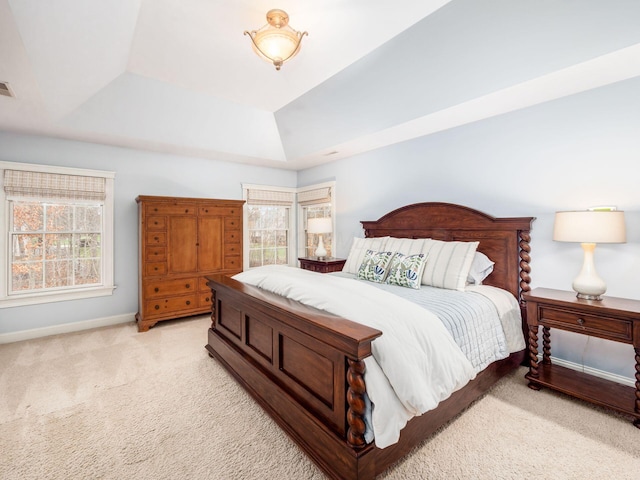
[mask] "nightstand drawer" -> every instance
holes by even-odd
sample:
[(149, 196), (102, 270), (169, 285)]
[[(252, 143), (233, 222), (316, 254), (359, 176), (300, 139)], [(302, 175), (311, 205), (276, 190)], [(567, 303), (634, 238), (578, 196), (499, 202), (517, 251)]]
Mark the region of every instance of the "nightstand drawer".
[(568, 310), (546, 306), (540, 306), (539, 311), (539, 323), (542, 325), (613, 340), (631, 343), (633, 338), (633, 322), (613, 317), (585, 315), (577, 311)]

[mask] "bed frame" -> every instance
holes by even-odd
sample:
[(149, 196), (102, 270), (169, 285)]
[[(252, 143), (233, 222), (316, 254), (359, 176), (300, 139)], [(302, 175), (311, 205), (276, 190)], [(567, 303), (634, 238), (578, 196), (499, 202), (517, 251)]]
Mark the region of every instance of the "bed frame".
[[(382, 333), (377, 330), (324, 312), (221, 275), (207, 277), (213, 294), (211, 327), (208, 332), (208, 353), (222, 364), (280, 426), (331, 479), (373, 479), (463, 410), (490, 388), (498, 380), (525, 360), (525, 350), (490, 365), (466, 386), (441, 403), (436, 409), (411, 420), (402, 431), (399, 442), (382, 450), (364, 441), (364, 359), (371, 354), (371, 342)], [(366, 237), (390, 236), (412, 238), (431, 238), (450, 241), (479, 241), (479, 250), (496, 262), (495, 269), (484, 283), (507, 289), (519, 299), (523, 317), (523, 328), (526, 333), (526, 318), (522, 294), (530, 290), (529, 243), (532, 218), (495, 218), (464, 206), (442, 203), (418, 203), (394, 210), (376, 221), (362, 221)]]

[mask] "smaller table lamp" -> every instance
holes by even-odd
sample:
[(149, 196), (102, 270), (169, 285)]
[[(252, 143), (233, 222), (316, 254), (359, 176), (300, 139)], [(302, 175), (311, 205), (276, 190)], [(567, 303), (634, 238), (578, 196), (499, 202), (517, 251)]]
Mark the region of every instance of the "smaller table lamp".
[(581, 243), (584, 253), (584, 259), (582, 269), (573, 282), (572, 287), (577, 293), (578, 298), (593, 300), (601, 300), (603, 295), (606, 291), (606, 285), (596, 272), (594, 262), (594, 251), (597, 243), (626, 243), (624, 212), (611, 210), (603, 211), (595, 210), (593, 211), (574, 211), (556, 212), (554, 225), (553, 240), (557, 241)]
[(312, 218), (308, 220), (307, 232), (313, 234), (318, 234), (318, 244), (317, 248), (315, 252), (316, 257), (321, 259), (326, 257), (327, 252), (324, 246), (322, 233), (330, 233), (332, 230), (332, 219), (325, 217), (323, 218)]

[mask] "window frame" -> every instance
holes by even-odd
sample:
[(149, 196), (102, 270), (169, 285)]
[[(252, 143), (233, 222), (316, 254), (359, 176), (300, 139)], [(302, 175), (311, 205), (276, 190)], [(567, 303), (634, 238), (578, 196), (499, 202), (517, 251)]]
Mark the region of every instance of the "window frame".
[[(287, 265), (294, 266), (297, 264), (296, 249), (296, 242), (297, 238), (296, 233), (297, 229), (296, 222), (296, 208), (295, 198), (296, 190), (295, 188), (248, 184), (242, 184), (244, 204), (243, 209), (243, 270), (248, 270), (255, 267), (250, 267), (250, 236), (247, 211), (250, 205), (247, 203), (249, 190), (258, 190), (274, 192), (282, 192), (291, 193), (293, 197), (293, 201), (289, 207), (289, 236), (287, 250), (288, 261)], [(267, 204), (263, 206), (271, 206)]]
[(330, 238), (331, 252), (330, 256), (335, 258), (336, 241), (335, 194), (336, 181), (331, 181), (318, 184), (311, 185), (304, 187), (300, 187), (295, 190), (297, 194), (308, 191), (329, 188), (330, 194), (330, 202), (308, 203), (304, 205), (299, 203), (296, 196), (298, 227), (297, 229), (298, 233), (298, 257), (308, 257), (306, 249), (306, 234), (307, 219), (305, 215), (305, 207), (323, 207), (329, 205), (332, 223), (332, 231), (328, 234), (322, 234), (325, 241), (329, 235)]
[[(114, 188), (115, 172), (12, 162), (0, 161), (0, 206), (4, 214), (0, 217), (0, 273), (2, 280), (0, 284), (0, 309), (13, 307), (90, 298), (112, 295), (115, 288), (114, 279)], [(105, 199), (102, 203), (103, 217), (101, 248), (101, 259), (102, 281), (100, 285), (64, 287), (55, 290), (37, 291), (31, 291), (27, 293), (10, 293), (9, 289), (11, 272), (10, 267), (10, 234), (9, 230), (10, 222), (10, 200), (34, 201), (34, 197), (20, 196), (7, 196), (4, 187), (4, 170), (20, 170), (33, 172), (103, 178), (105, 182)], [(35, 201), (48, 201), (60, 203), (60, 199), (48, 199), (43, 197)]]
[[(298, 203), (298, 193), (325, 188), (330, 188), (330, 204), (333, 229), (331, 233), (332, 256), (335, 256), (336, 241), (335, 204), (335, 195), (336, 181), (331, 181), (297, 188), (249, 184), (242, 184), (243, 194), (243, 200), (247, 201), (249, 189), (276, 192), (285, 192), (293, 194), (293, 200), (289, 214), (290, 236), (288, 248), (289, 266), (298, 266), (298, 257), (306, 257), (305, 239), (306, 231), (306, 220), (304, 216), (304, 207), (313, 206), (327, 205), (327, 202), (302, 205)], [(247, 203), (245, 203), (243, 209), (243, 271), (258, 267), (249, 267), (250, 238), (248, 224)]]

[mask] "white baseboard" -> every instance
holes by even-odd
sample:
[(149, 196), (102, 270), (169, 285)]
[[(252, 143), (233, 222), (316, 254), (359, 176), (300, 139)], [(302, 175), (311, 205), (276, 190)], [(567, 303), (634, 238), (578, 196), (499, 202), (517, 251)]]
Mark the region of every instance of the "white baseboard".
[(53, 335), (68, 333), (102, 327), (131, 322), (135, 322), (135, 312), (129, 314), (125, 314), (88, 320), (45, 327), (1, 334), (0, 335), (0, 344), (3, 344), (32, 339)]
[[(625, 385), (635, 387), (635, 379), (597, 369), (561, 359), (551, 356), (551, 363), (574, 370), (582, 372), (601, 378)], [(542, 356), (540, 353), (538, 356), (540, 363), (542, 360)]]

